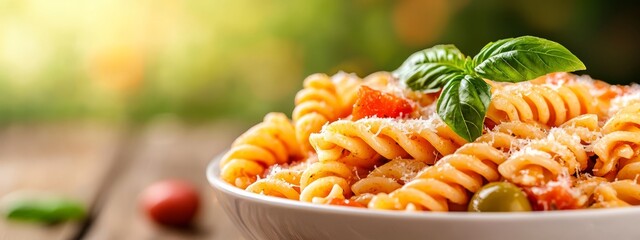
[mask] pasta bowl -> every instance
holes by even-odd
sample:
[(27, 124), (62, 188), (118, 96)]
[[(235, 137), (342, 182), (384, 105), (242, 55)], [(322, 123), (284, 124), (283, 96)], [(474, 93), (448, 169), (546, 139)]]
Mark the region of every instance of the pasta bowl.
[(451, 239), (496, 240), (578, 239), (584, 240), (597, 239), (640, 239), (640, 228), (636, 226), (640, 217), (640, 208), (636, 207), (610, 209), (515, 213), (477, 213), (455, 212), (446, 213), (428, 212), (408, 212), (373, 210), (338, 206), (318, 205), (256, 194), (239, 189), (223, 181), (219, 175), (219, 167), (220, 155), (210, 162), (206, 170), (208, 181), (214, 189), (219, 203), (246, 239), (332, 239), (336, 240), (371, 239)]

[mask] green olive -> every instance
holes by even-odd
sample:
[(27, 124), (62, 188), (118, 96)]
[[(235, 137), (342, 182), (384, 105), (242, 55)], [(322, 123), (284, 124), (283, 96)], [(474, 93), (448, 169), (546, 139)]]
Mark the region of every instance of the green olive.
[(490, 183), (484, 186), (478, 191), (474, 195), (471, 200), (468, 207), (468, 212), (508, 212), (531, 211), (531, 206), (525, 193), (518, 187), (511, 183), (505, 182), (496, 182), (494, 183)]

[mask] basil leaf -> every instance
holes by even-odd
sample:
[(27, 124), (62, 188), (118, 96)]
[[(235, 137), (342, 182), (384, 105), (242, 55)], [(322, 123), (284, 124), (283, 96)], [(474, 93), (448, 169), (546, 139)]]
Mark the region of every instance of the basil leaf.
[(463, 73), (465, 65), (465, 56), (453, 45), (437, 45), (435, 46), (412, 54), (394, 73), (397, 77), (409, 87), (414, 90), (421, 90), (427, 92), (434, 92), (439, 91), (447, 78), (454, 75), (459, 75)]
[(62, 221), (78, 219), (83, 218), (86, 213), (85, 209), (82, 204), (67, 199), (57, 198), (41, 198), (37, 199), (17, 199), (7, 204), (5, 211), (6, 219), (48, 223), (54, 223)]
[(569, 72), (586, 69), (585, 65), (574, 55), (567, 49), (558, 43), (541, 38), (530, 36), (525, 36), (521, 37), (505, 39), (494, 42), (488, 44), (474, 57), (473, 62), (475, 66), (474, 70), (480, 77), (503, 82), (518, 82), (530, 80), (549, 73), (556, 72)]
[(421, 90), (426, 93), (431, 93), (440, 91), (442, 85), (446, 84), (446, 79), (453, 75), (462, 75), (463, 71), (460, 69), (452, 67), (448, 65), (438, 64), (424, 64), (419, 66), (406, 72), (402, 75), (400, 75), (400, 79), (405, 79), (403, 80), (412, 90)]
[(463, 138), (470, 142), (474, 140), (482, 134), (485, 115), (491, 99), (490, 86), (481, 78), (466, 74), (468, 75), (455, 75), (448, 79), (437, 102), (437, 112), (441, 119), (456, 133)]

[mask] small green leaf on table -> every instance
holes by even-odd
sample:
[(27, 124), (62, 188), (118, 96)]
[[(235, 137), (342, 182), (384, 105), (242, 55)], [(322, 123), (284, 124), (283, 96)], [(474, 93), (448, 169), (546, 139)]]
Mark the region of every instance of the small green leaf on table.
[(71, 220), (76, 220), (84, 218), (86, 214), (86, 211), (84, 205), (76, 201), (56, 196), (40, 195), (29, 196), (25, 195), (6, 199), (2, 202), (2, 211), (7, 219), (12, 220), (46, 223), (54, 223)]

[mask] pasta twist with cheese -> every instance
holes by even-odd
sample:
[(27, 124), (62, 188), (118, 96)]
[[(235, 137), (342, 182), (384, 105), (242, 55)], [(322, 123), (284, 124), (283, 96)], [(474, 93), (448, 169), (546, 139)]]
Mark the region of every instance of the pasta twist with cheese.
[(394, 159), (372, 170), (366, 177), (359, 180), (351, 186), (352, 191), (355, 195), (385, 193), (389, 193), (394, 190), (401, 187), (406, 182), (410, 180), (422, 169), (427, 165), (426, 163), (412, 159)]
[(351, 195), (350, 187), (352, 181), (355, 177), (354, 173), (350, 167), (343, 163), (335, 161), (330, 161), (328, 162), (317, 162), (310, 165), (302, 174), (300, 178), (300, 190), (301, 188), (300, 200), (308, 202), (317, 201), (323, 201), (317, 199), (335, 198), (339, 198), (343, 199)]
[(295, 107), (292, 116), (295, 125), (296, 137), (306, 150), (313, 150), (308, 141), (310, 134), (320, 131), (323, 125), (327, 123), (349, 115), (357, 95), (356, 93), (361, 81), (357, 76), (341, 72), (331, 77), (324, 74), (314, 74), (306, 78), (303, 84), (304, 88), (298, 92), (295, 98)]
[(571, 82), (560, 85), (546, 84), (533, 84), (529, 82), (523, 82), (521, 83), (502, 85), (493, 88), (492, 100), (487, 111), (486, 117), (496, 124), (498, 123), (512, 121), (536, 122), (550, 126), (559, 126), (568, 120), (583, 114), (598, 113), (597, 100), (592, 94), (590, 90), (592, 86), (588, 84), (577, 82)]
[(596, 176), (605, 176), (610, 179), (615, 178), (636, 180), (640, 174), (640, 102), (625, 107), (611, 117), (603, 127), (603, 132), (604, 136), (594, 144), (594, 151), (598, 157), (593, 171)]
[(634, 91), (635, 86), (627, 86), (611, 85), (605, 82), (598, 80), (594, 80), (587, 76), (580, 76), (564, 72), (558, 72), (545, 75), (530, 81), (532, 84), (544, 84), (552, 86), (558, 86), (562, 85), (569, 86), (586, 86), (589, 90), (589, 94), (594, 97), (596, 102), (591, 105), (595, 106), (595, 113), (600, 117), (606, 117), (611, 115), (610, 113), (612, 109), (617, 108), (616, 103), (614, 103), (615, 99)]
[(300, 196), (300, 188), (299, 188), (302, 171), (292, 170), (286, 169), (288, 170), (281, 170), (274, 174), (263, 179), (260, 179), (250, 185), (246, 189), (247, 191), (259, 194), (284, 198), (295, 200), (299, 200)]
[(551, 130), (546, 138), (532, 141), (525, 146), (520, 150), (514, 153), (503, 163), (498, 168), (500, 173), (505, 179), (523, 186), (532, 186), (554, 180), (566, 169), (566, 174), (572, 175), (579, 171), (585, 170), (588, 166), (589, 154), (585, 147), (598, 139), (600, 132), (598, 121), (598, 117), (594, 114), (587, 114), (575, 118), (567, 122), (560, 127)]
[(632, 180), (618, 180), (610, 182), (607, 179), (599, 177), (589, 177), (591, 178), (584, 179), (577, 182), (576, 186), (588, 200), (584, 203), (585, 207), (598, 208), (624, 207), (632, 205), (640, 205), (640, 184)]
[(500, 180), (501, 176), (497, 170), (498, 165), (505, 161), (509, 151), (518, 148), (521, 139), (538, 139), (545, 136), (545, 132), (537, 126), (520, 122), (509, 122), (498, 125), (490, 132), (483, 135), (474, 142), (463, 145), (453, 154), (443, 157), (434, 165), (419, 172), (415, 178), (400, 188), (388, 194), (379, 194), (370, 201), (368, 207), (373, 209), (448, 211), (449, 202), (456, 204), (467, 204), (469, 200), (468, 192), (476, 192), (482, 186), (485, 181), (491, 182)]
[(452, 153), (460, 146), (466, 142), (450, 129), (435, 115), (426, 120), (417, 119), (405, 120), (382, 118), (367, 118), (356, 121), (338, 120), (324, 127), (321, 132), (310, 135), (310, 142), (315, 149), (320, 161), (341, 161), (350, 165), (368, 168), (377, 164), (381, 156), (387, 159), (404, 158), (414, 159), (432, 164), (438, 156), (443, 156)]
[(608, 106), (607, 112), (609, 117), (612, 117), (622, 109), (628, 106), (640, 103), (640, 85), (635, 84), (628, 86), (612, 86), (613, 89), (615, 89), (615, 94), (611, 94), (612, 96)]
[(286, 163), (301, 156), (301, 149), (296, 139), (293, 126), (287, 117), (281, 113), (270, 113), (265, 116), (264, 121), (251, 128), (239, 137), (232, 143), (231, 148), (222, 158), (220, 163), (221, 169), (221, 178), (225, 181), (243, 189), (257, 180), (257, 176), (263, 173), (266, 168), (277, 163), (280, 164)]

